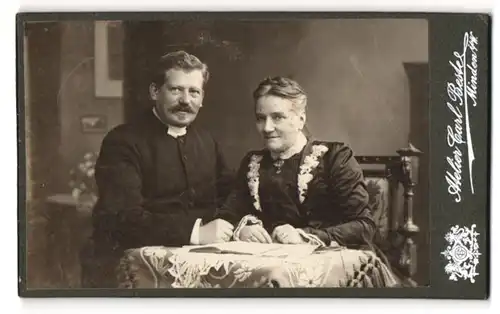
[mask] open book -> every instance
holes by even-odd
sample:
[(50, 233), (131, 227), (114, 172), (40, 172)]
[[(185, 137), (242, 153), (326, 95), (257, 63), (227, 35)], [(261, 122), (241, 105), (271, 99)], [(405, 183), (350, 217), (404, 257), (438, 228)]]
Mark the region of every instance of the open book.
[(275, 243), (269, 244), (238, 241), (232, 241), (230, 242), (218, 243), (196, 246), (183, 246), (191, 252), (200, 253), (227, 254), (234, 254), (249, 255), (265, 257), (298, 257), (310, 255), (320, 246), (308, 244), (281, 244)]

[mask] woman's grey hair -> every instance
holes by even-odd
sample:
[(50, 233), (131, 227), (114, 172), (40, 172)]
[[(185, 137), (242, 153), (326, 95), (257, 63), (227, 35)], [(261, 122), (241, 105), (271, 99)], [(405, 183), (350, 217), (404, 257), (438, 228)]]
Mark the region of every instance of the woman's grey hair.
[(291, 100), (293, 104), (294, 109), (298, 112), (305, 111), (307, 104), (307, 96), (304, 90), (299, 83), (289, 78), (280, 76), (278, 76), (271, 78), (267, 78), (260, 82), (260, 83), (253, 93), (254, 102), (255, 101), (264, 96), (269, 96), (269, 95), (283, 98)]

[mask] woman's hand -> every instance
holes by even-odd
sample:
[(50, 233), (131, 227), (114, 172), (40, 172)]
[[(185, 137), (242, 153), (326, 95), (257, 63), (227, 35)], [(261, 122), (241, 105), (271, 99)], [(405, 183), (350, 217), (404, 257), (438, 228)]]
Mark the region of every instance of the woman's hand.
[(276, 227), (272, 233), (272, 238), (276, 240), (276, 242), (278, 242), (284, 244), (302, 244), (306, 242), (304, 240), (296, 228), (288, 224), (287, 224)]
[(272, 240), (270, 235), (269, 234), (261, 225), (256, 224), (254, 225), (249, 225), (245, 226), (241, 229), (239, 234), (239, 238), (241, 241), (252, 242), (268, 243), (272, 243)]

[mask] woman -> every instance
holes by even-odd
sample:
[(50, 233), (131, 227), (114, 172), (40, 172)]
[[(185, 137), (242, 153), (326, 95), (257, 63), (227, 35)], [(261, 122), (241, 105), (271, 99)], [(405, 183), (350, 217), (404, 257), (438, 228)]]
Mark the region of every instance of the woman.
[(308, 243), (330, 246), (364, 247), (370, 245), (375, 229), (368, 203), (368, 194), (364, 183), (362, 171), (355, 159), (352, 150), (343, 143), (318, 141), (306, 137), (304, 130), (306, 119), (307, 96), (301, 86), (293, 80), (283, 77), (267, 78), (260, 83), (253, 95), (255, 103), (256, 125), (265, 142), (265, 149), (248, 153), (242, 161), (239, 171), (235, 188), (224, 205), (217, 213), (217, 218), (225, 219), (235, 226), (233, 240), (268, 243), (275, 242), (291, 244)]

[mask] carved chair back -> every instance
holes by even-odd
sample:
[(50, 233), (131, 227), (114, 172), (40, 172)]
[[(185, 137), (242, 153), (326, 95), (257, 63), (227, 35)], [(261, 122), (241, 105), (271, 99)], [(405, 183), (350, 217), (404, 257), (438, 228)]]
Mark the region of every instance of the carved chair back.
[(357, 161), (362, 166), (369, 197), (370, 206), (377, 228), (377, 232), (374, 239), (374, 243), (391, 265), (395, 272), (402, 277), (403, 282), (411, 286), (417, 285), (412, 278), (416, 272), (417, 250), (413, 239), (420, 230), (413, 222), (413, 192), (415, 184), (412, 178), (412, 158), (418, 158), (422, 153), (410, 144), (409, 148), (402, 149), (397, 151), (398, 155), (390, 156), (356, 156)]

